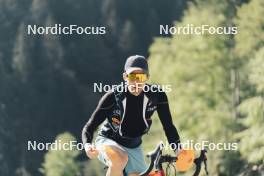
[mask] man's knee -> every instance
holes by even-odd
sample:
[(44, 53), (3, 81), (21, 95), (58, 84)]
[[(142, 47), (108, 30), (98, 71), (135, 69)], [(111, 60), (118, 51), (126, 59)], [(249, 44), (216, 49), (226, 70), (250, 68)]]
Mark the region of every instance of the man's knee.
[(112, 147), (108, 146), (106, 148), (106, 153), (108, 157), (111, 161), (111, 166), (109, 167), (119, 167), (123, 169), (126, 165), (128, 161), (128, 156), (126, 152), (122, 150), (117, 147), (111, 146)]

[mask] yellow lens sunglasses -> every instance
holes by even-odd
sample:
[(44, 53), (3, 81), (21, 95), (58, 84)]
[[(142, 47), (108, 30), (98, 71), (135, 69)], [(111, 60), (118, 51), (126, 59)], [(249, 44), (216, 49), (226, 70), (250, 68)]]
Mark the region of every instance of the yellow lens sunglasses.
[(132, 74), (128, 74), (127, 77), (129, 81), (137, 81), (144, 82), (148, 80), (147, 74), (141, 73), (130, 73)]

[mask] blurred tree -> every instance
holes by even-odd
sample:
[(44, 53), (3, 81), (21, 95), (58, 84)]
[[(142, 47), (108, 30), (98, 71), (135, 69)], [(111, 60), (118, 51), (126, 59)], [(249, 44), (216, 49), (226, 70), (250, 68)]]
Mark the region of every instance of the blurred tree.
[(245, 4), (240, 7), (237, 13), (237, 17), (235, 20), (235, 22), (237, 26), (239, 31), (237, 35), (235, 36), (236, 44), (235, 50), (236, 54), (240, 59), (244, 60), (245, 58), (249, 58), (253, 54), (254, 56), (254, 52), (262, 47), (264, 39), (263, 27), (264, 19), (262, 18), (264, 14), (264, 2), (260, 0), (252, 0), (247, 4)]
[(186, 26), (188, 24), (192, 24), (197, 27), (205, 24), (212, 26), (222, 26), (237, 25), (238, 29), (238, 33), (235, 37), (226, 35), (184, 35), (178, 34), (170, 38), (157, 38), (150, 48), (150, 64), (152, 81), (161, 84), (171, 84), (174, 90), (168, 94), (171, 102), (172, 111), (174, 116), (179, 118), (175, 119), (176, 125), (180, 126), (180, 132), (184, 139), (188, 138), (195, 139), (195, 141), (204, 140), (208, 140), (211, 142), (239, 142), (238, 151), (213, 151), (215, 155), (209, 155), (211, 174), (228, 175), (259, 175), (263, 174), (263, 154), (264, 148), (263, 137), (263, 73), (263, 37), (264, 36), (263, 27), (264, 5), (262, 0), (253, 0), (239, 8), (233, 8), (239, 1), (216, 1), (212, 2), (197, 0), (194, 4), (190, 4), (181, 22), (175, 22), (176, 27)]
[(130, 51), (130, 50), (135, 48), (138, 42), (137, 32), (135, 30), (134, 24), (130, 21), (128, 20), (124, 23), (123, 30), (120, 35), (120, 39), (119, 44), (120, 48), (126, 53), (129, 53), (131, 55), (134, 53)]
[(264, 173), (264, 141), (264, 135), (263, 137), (264, 130), (263, 126), (264, 114), (264, 94), (263, 73), (264, 67), (263, 63), (264, 53), (264, 29), (263, 31), (264, 21), (262, 17), (264, 14), (264, 2), (260, 0), (252, 0), (248, 3), (243, 5), (238, 9), (235, 21), (239, 29), (239, 33), (235, 37), (236, 46), (235, 49), (236, 59), (240, 61), (240, 63), (244, 63), (242, 68), (240, 70), (240, 74), (243, 79), (241, 81), (244, 86), (243, 94), (243, 100), (239, 107), (239, 111), (244, 117), (240, 119), (241, 129), (236, 136), (240, 141), (240, 146), (239, 150), (244, 160), (246, 160), (247, 164), (241, 174), (246, 176), (263, 175)]
[(107, 169), (105, 169), (105, 165), (103, 163), (96, 159), (94, 159), (83, 163), (84, 167), (83, 173), (84, 171), (84, 176), (102, 176), (106, 174)]
[(237, 136), (240, 140), (240, 147), (239, 149), (242, 155), (246, 160), (249, 164), (243, 172), (244, 175), (264, 175), (264, 125), (263, 127), (264, 119), (264, 80), (263, 82), (264, 74), (264, 64), (263, 60), (264, 56), (264, 46), (255, 54), (255, 58), (250, 60), (248, 64), (249, 73), (248, 74), (249, 81), (257, 90), (256, 94), (249, 98), (244, 100), (239, 107), (240, 112), (246, 116), (240, 121), (244, 128), (242, 131), (237, 134)]
[[(10, 176), (14, 174), (14, 172), (12, 172), (12, 167), (13, 165), (9, 155), (7, 154), (11, 152), (9, 149), (10, 139), (11, 141), (11, 136), (8, 126), (8, 118), (5, 111), (5, 105), (0, 102), (0, 141), (0, 161), (1, 165), (0, 170), (0, 175), (3, 175)], [(10, 152), (7, 152), (8, 151)]]
[[(211, 118), (212, 113), (216, 116), (221, 114), (214, 112), (223, 109), (227, 109), (227, 117), (230, 115), (228, 106), (230, 101), (229, 95), (230, 95), (229, 81), (230, 77), (229, 73), (230, 65), (230, 55), (229, 57), (227, 42), (230, 38), (226, 35), (212, 35), (208, 34), (202, 35), (183, 35), (176, 35), (170, 39), (166, 38), (158, 38), (150, 48), (150, 61), (152, 81), (164, 84), (172, 84), (174, 90), (169, 95), (172, 100), (173, 112), (177, 114), (174, 115), (182, 118), (177, 120), (182, 124), (181, 128), (186, 129), (192, 129), (187, 133), (194, 135), (198, 135), (201, 129), (197, 128), (191, 128), (197, 120), (208, 117), (207, 123), (210, 123), (210, 119), (214, 121), (213, 119), (222, 119), (220, 118)], [(188, 24), (192, 24), (195, 26), (200, 26), (203, 24), (207, 24), (211, 26), (217, 26), (224, 25), (226, 18), (219, 8), (209, 4), (200, 6), (198, 5), (191, 4), (183, 19), (175, 24), (177, 27), (184, 26)], [(208, 124), (201, 124), (205, 130)], [(209, 130), (217, 130), (218, 128), (214, 129), (206, 129)], [(189, 108), (192, 103), (192, 109)], [(218, 132), (214, 131), (213, 135)], [(200, 19), (196, 19), (198, 15)]]
[[(8, 111), (11, 123), (13, 128), (10, 129), (16, 137), (15, 154), (16, 158), (14, 162), (20, 168), (24, 168), (28, 172), (33, 171), (37, 176), (37, 169), (43, 152), (27, 152), (27, 140), (35, 140), (45, 142), (50, 141), (57, 134), (64, 130), (71, 129), (75, 116), (81, 116), (83, 112), (80, 105), (80, 100), (73, 72), (66, 67), (63, 59), (64, 53), (59, 37), (54, 35), (38, 36), (29, 37), (25, 31), (25, 24), (34, 24), (42, 26), (49, 26), (56, 23), (47, 3), (43, 1), (33, 1), (28, 14), (18, 27), (12, 53), (11, 66), (12, 70), (10, 83), (7, 92), (12, 89), (12, 93), (6, 93), (5, 103), (8, 109), (14, 109)], [(79, 134), (77, 126), (74, 132)], [(69, 113), (64, 113), (66, 108)], [(81, 129), (81, 124), (79, 124), (79, 129)]]
[[(172, 84), (172, 92), (168, 93), (172, 112), (176, 124), (180, 129), (180, 133), (184, 140), (191, 139), (195, 142), (200, 142), (203, 140), (208, 140), (215, 143), (224, 142), (237, 142), (233, 135), (234, 129), (238, 127), (232, 111), (236, 111), (237, 101), (233, 104), (233, 94), (238, 89), (237, 80), (232, 80), (232, 70), (234, 70), (236, 65), (232, 48), (234, 41), (232, 35), (211, 35), (207, 33), (203, 35), (191, 35), (177, 34), (170, 38), (157, 38), (150, 48), (150, 69), (152, 81), (161, 84)], [(205, 24), (211, 26), (231, 26), (232, 22), (230, 19), (235, 13), (235, 9), (229, 3), (229, 1), (195, 1), (195, 3), (190, 4), (181, 21), (175, 23), (175, 27), (182, 27), (192, 23), (195, 26), (200, 26)], [(241, 170), (240, 164), (242, 163), (238, 152), (226, 151), (209, 151), (209, 155), (211, 174), (233, 175), (237, 173)], [(230, 152), (227, 158), (225, 152)], [(226, 11), (231, 12), (226, 15)]]
[[(76, 159), (76, 157), (81, 153), (75, 148), (70, 149), (72, 148), (67, 149), (67, 148), (63, 149), (52, 150), (49, 150), (45, 155), (44, 159), (44, 163), (42, 165), (43, 168), (40, 170), (47, 176), (75, 176), (80, 174), (80, 164)], [(76, 141), (75, 137), (69, 133), (65, 132), (57, 136), (54, 142), (56, 142), (56, 141), (63, 146), (66, 144), (65, 146), (69, 147), (71, 144), (71, 142)]]

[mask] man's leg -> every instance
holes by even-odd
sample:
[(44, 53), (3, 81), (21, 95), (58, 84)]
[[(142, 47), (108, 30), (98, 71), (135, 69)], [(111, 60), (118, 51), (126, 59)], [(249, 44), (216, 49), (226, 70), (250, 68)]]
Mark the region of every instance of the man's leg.
[(128, 176), (139, 176), (139, 174), (137, 173), (132, 173), (128, 174)]
[(139, 174), (143, 172), (147, 169), (147, 165), (145, 161), (144, 154), (142, 149), (141, 146), (139, 146), (135, 148), (130, 148), (124, 147), (125, 151), (128, 153), (128, 157), (129, 159), (127, 164), (125, 168), (125, 172), (129, 175), (127, 176), (139, 176)]
[(128, 161), (128, 156), (126, 152), (117, 147), (113, 146), (104, 146), (108, 149), (105, 151), (108, 158), (111, 161), (108, 169), (107, 172), (106, 176), (123, 176), (123, 171)]

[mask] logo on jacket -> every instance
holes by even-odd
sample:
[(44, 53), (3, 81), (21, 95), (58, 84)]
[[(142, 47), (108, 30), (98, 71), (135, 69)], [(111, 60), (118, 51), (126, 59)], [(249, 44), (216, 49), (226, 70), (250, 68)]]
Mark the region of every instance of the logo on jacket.
[(117, 115), (121, 115), (121, 111), (117, 109), (116, 108), (113, 112), (113, 114), (119, 116)]
[(158, 106), (154, 106), (152, 107), (148, 107), (146, 111), (155, 111), (157, 107)]
[(120, 125), (121, 122), (120, 121), (118, 118), (119, 117), (114, 117), (116, 116), (112, 117), (112, 123), (115, 125)]

